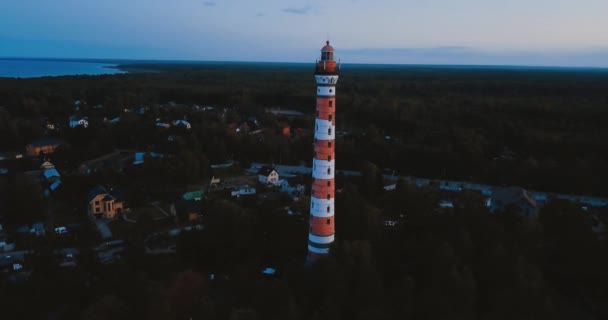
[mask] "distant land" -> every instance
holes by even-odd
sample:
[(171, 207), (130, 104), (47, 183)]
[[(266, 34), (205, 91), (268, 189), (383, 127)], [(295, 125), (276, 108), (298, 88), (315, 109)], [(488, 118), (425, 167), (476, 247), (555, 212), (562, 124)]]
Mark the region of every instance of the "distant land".
[[(234, 61), (207, 61), (185, 60), (140, 60), (118, 59), (89, 59), (67, 58), (30, 58), (6, 57), (0, 59), (0, 77), (11, 77), (24, 78), (54, 76), (89, 75), (116, 74), (130, 72), (162, 72), (191, 67), (213, 67), (217, 66), (234, 67), (275, 67), (308, 68), (313, 64), (313, 60), (309, 63), (297, 62), (256, 62)], [(398, 64), (359, 64), (343, 63), (342, 68), (371, 69), (402, 69), (486, 70), (519, 71), (549, 71), (608, 72), (608, 68), (594, 67), (531, 66), (501, 65), (430, 65)]]

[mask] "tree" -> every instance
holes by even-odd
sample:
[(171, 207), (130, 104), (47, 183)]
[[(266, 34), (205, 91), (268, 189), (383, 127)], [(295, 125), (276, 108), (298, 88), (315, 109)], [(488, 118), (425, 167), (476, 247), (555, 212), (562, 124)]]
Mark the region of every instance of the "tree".
[(42, 191), (40, 184), (36, 182), (29, 177), (22, 174), (16, 174), (10, 178), (7, 199), (7, 207), (6, 218), (9, 223), (14, 224), (30, 224), (44, 219), (46, 215), (47, 204)]

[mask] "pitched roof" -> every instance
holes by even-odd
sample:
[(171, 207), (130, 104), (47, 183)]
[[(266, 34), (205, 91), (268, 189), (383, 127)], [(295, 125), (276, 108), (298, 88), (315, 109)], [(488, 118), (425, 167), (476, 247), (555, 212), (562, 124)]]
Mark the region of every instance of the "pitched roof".
[(262, 175), (267, 176), (271, 174), (271, 173), (276, 170), (272, 167), (267, 166), (262, 166), (258, 172), (258, 175)]
[(90, 203), (97, 195), (104, 194), (109, 194), (108, 190), (104, 187), (100, 185), (99, 185), (92, 189), (91, 189), (87, 195), (87, 202)]
[(44, 170), (44, 177), (47, 179), (49, 179), (53, 177), (60, 177), (60, 175), (58, 171), (55, 169), (54, 168), (50, 169)]
[(198, 190), (198, 191), (189, 192), (182, 195), (182, 198), (185, 200), (194, 200), (198, 198), (202, 198), (204, 195), (203, 191), (202, 190)]
[(516, 203), (523, 199), (524, 200), (534, 207), (537, 207), (536, 202), (534, 198), (524, 189), (520, 187), (507, 187), (505, 188), (494, 189), (491, 198), (493, 203), (497, 201), (507, 205)]
[(51, 184), (50, 189), (52, 191), (56, 190), (61, 184), (61, 181), (59, 180), (57, 180)]

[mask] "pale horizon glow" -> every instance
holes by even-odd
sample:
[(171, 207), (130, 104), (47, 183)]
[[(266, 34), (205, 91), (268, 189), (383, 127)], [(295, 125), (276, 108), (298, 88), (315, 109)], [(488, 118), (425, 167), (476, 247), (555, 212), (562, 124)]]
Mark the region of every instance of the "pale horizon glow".
[(608, 0), (381, 0), (336, 0), (332, 1), (310, 0), (130, 0), (126, 1), (112, 0), (97, 1), (83, 0), (8, 0), (0, 12), (0, 57), (23, 57), (235, 61), (296, 62), (313, 62), (325, 40), (329, 38), (343, 62), (354, 63), (513, 65), (532, 65), (608, 67), (608, 20), (604, 17), (608, 9)]

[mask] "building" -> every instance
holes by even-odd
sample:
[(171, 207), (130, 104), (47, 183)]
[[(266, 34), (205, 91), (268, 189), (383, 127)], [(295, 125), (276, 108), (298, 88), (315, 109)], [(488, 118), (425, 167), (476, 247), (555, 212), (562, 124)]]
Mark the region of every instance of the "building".
[(238, 185), (240, 186), (235, 186), (231, 192), (231, 196), (236, 197), (252, 195), (256, 195), (256, 190), (255, 188), (248, 185)]
[(63, 140), (51, 137), (45, 137), (36, 140), (26, 146), (26, 154), (29, 156), (37, 156), (43, 154), (52, 154), (57, 148), (65, 143)]
[(88, 214), (97, 218), (113, 219), (117, 214), (122, 213), (124, 206), (124, 202), (120, 201), (108, 191), (104, 186), (98, 186), (90, 191), (87, 197), (87, 204)]
[(512, 210), (524, 217), (536, 218), (538, 214), (538, 207), (536, 201), (531, 194), (528, 193), (525, 189), (518, 187), (508, 187), (506, 188), (496, 188), (493, 190), (490, 202), (490, 211), (493, 213), (498, 213)]
[(279, 183), (279, 175), (277, 171), (272, 167), (267, 166), (263, 166), (258, 172), (258, 179), (260, 183), (266, 185), (270, 184), (275, 185)]
[(320, 257), (329, 253), (329, 249), (334, 241), (335, 228), (334, 223), (335, 171), (335, 111), (336, 107), (335, 102), (336, 86), (339, 75), (339, 65), (334, 58), (334, 49), (327, 41), (325, 46), (321, 50), (321, 59), (316, 62), (315, 80), (317, 85), (316, 114), (314, 137), (314, 153), (312, 175), (313, 180), (312, 187), (310, 214), (310, 225), (308, 241), (308, 261), (312, 263)]
[(175, 127), (181, 127), (186, 129), (189, 130), (191, 129), (191, 125), (188, 121), (182, 120), (176, 120), (172, 122), (172, 126)]
[(87, 117), (79, 117), (74, 115), (69, 118), (69, 124), (70, 128), (75, 128), (79, 127), (86, 128), (89, 126), (89, 122)]
[(305, 185), (302, 177), (300, 176), (296, 176), (294, 177), (284, 178), (281, 182), (281, 191), (290, 195), (295, 196), (299, 196), (304, 194), (305, 189)]
[(44, 193), (45, 197), (49, 197), (61, 184), (61, 176), (51, 163), (47, 161), (41, 165), (41, 169), (32, 171), (25, 171), (24, 175), (36, 182), (39, 183)]

